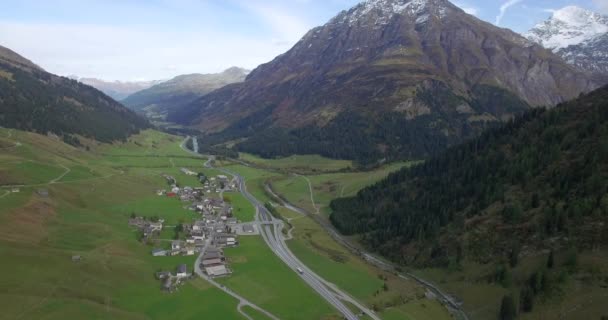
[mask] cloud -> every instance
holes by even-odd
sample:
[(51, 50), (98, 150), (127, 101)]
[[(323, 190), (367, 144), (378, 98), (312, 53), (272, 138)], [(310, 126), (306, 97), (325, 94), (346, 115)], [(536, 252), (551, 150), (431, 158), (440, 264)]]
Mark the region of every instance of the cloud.
[[(309, 30), (314, 27), (314, 23), (311, 23), (305, 20), (297, 14), (289, 11), (285, 8), (278, 4), (273, 2), (264, 2), (247, 0), (249, 1), (241, 2), (242, 6), (257, 16), (265, 25), (269, 26), (277, 39), (273, 42), (288, 42), (295, 43)], [(307, 3), (307, 0), (299, 0), (300, 3)]]
[(476, 7), (469, 5), (469, 4), (458, 1), (455, 1), (454, 4), (459, 7), (463, 10), (468, 14), (476, 16), (479, 14), (479, 9)]
[(220, 32), (216, 29), (202, 30), (170, 30), (145, 26), (114, 26), (66, 23), (24, 23), (0, 21), (0, 38), (3, 45), (12, 49), (38, 64), (50, 72), (61, 75), (77, 75), (83, 77), (94, 77), (109, 80), (123, 80), (142, 79), (153, 80), (170, 78), (180, 74), (199, 72), (218, 72), (235, 65), (247, 68), (253, 68), (268, 61), (288, 49), (290, 45), (273, 43), (271, 38), (259, 37)]
[(499, 26), (502, 20), (508, 9), (517, 4), (523, 1), (524, 0), (508, 0), (508, 1), (502, 4), (500, 8), (500, 12), (498, 16), (497, 15), (495, 24), (498, 26)]
[(598, 9), (603, 13), (604, 13), (608, 14), (608, 0), (593, 0), (593, 2)]

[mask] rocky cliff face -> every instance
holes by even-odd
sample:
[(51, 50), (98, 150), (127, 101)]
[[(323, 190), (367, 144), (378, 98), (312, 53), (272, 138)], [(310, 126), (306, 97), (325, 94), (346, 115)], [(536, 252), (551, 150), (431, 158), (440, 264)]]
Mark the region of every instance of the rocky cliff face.
[(458, 140), (464, 136), (461, 127), (504, 119), (528, 106), (551, 106), (597, 87), (586, 76), (546, 49), (509, 30), (495, 27), (472, 16), (445, 0), (369, 0), (340, 13), (325, 25), (309, 31), (291, 50), (254, 70), (243, 84), (230, 87), (205, 97), (171, 116), (175, 120), (196, 124), (208, 132), (221, 130), (248, 116), (267, 108), (274, 108), (270, 117), (274, 126), (290, 128), (312, 125), (323, 127), (344, 112), (372, 115), (380, 113), (393, 112), (410, 121), (426, 119), (423, 127)]
[(569, 63), (589, 72), (599, 74), (608, 75), (608, 16), (603, 15), (574, 6), (569, 6), (554, 12), (551, 18), (539, 24), (529, 31), (526, 35), (530, 40), (539, 43), (565, 59)]

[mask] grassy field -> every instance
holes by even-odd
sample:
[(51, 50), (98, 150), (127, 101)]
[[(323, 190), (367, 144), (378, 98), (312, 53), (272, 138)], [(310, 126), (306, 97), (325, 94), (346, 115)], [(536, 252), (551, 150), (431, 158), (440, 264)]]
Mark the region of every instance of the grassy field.
[[(1, 319), (165, 319), (169, 318), (190, 319), (198, 318), (245, 319), (236, 311), (237, 301), (201, 280), (190, 281), (173, 294), (161, 293), (160, 282), (154, 279), (154, 272), (160, 269), (173, 270), (180, 262), (193, 266), (194, 257), (151, 257), (151, 248), (140, 243), (135, 232), (126, 225), (128, 217), (132, 211), (145, 215), (159, 215), (171, 222), (192, 218), (192, 213), (183, 209), (180, 202), (155, 195), (153, 191), (165, 185), (164, 179), (158, 175), (165, 169), (149, 168), (144, 164), (121, 171), (116, 168), (114, 157), (103, 155), (101, 151), (128, 154), (140, 152), (144, 148), (129, 142), (126, 146), (100, 146), (91, 153), (73, 148), (51, 138), (14, 130), (9, 141), (19, 141), (22, 145), (0, 153), (0, 172), (18, 172), (44, 185), (34, 187), (21, 187), (19, 193), (12, 193), (0, 198), (0, 254), (2, 258), (0, 284), (0, 306), (3, 310)], [(175, 147), (179, 138), (150, 131), (133, 138), (139, 141), (157, 144), (156, 152), (167, 154), (182, 151)], [(55, 184), (44, 184), (66, 171), (61, 166), (69, 167), (72, 171)], [(46, 199), (34, 193), (38, 188), (48, 189), (50, 196)], [(82, 255), (82, 262), (72, 262), (72, 255)], [(7, 130), (0, 129), (0, 137), (8, 137)], [(29, 160), (33, 163), (44, 163), (44, 166), (31, 166)], [(0, 197), (7, 190), (0, 188)], [(1, 182), (6, 182), (3, 173)]]
[[(384, 178), (390, 173), (412, 164), (413, 163), (396, 163), (368, 172), (334, 173), (305, 176), (283, 176), (272, 180), (272, 186), (275, 191), (292, 203), (312, 213), (316, 212), (318, 207), (320, 213), (329, 214), (329, 203), (335, 198), (351, 196), (356, 194), (359, 190)], [(309, 184), (307, 178), (312, 185), (313, 196), (316, 207), (312, 203)]]
[(284, 320), (293, 319), (323, 319), (335, 315), (333, 309), (309, 287), (270, 250), (261, 237), (241, 237), (239, 247), (225, 250), (225, 254), (234, 272), (231, 276), (218, 281)]
[(319, 275), (337, 285), (357, 299), (378, 310), (383, 318), (390, 319), (402, 319), (401, 315), (407, 314), (406, 319), (449, 319), (450, 315), (437, 301), (427, 299), (424, 295), (424, 290), (412, 281), (400, 278), (371, 266), (334, 241), (319, 225), (310, 218), (301, 216), (296, 218), (292, 218), (290, 222), (295, 228), (292, 232), (294, 239), (288, 241), (288, 246), (302, 261)]
[(239, 158), (244, 161), (251, 163), (259, 167), (271, 169), (284, 170), (290, 172), (297, 172), (305, 174), (312, 174), (331, 171), (337, 171), (353, 167), (353, 161), (331, 159), (315, 155), (295, 155), (288, 157), (276, 159), (264, 159), (251, 154), (244, 153), (240, 153)]
[(249, 222), (254, 220), (255, 216), (255, 208), (242, 194), (234, 192), (224, 193), (224, 197), (226, 201), (230, 203), (233, 207), (233, 214), (239, 221), (244, 222)]

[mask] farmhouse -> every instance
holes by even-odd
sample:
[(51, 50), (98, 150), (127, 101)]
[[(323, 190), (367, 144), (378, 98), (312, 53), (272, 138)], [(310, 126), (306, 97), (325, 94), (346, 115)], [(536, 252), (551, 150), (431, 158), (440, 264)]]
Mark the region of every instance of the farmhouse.
[(245, 233), (254, 233), (255, 231), (253, 225), (249, 224), (247, 224), (242, 226), (242, 231)]
[(205, 272), (211, 277), (217, 277), (224, 276), (230, 274), (225, 265), (217, 265), (219, 266), (214, 266), (206, 268), (205, 267)]
[(152, 255), (155, 256), (166, 256), (166, 250), (161, 249), (157, 248), (158, 249), (153, 249), (152, 251)]
[(188, 276), (187, 271), (187, 266), (184, 264), (182, 264), (177, 267), (177, 269), (176, 276), (179, 278), (184, 278)]
[(172, 250), (177, 250), (181, 249), (181, 241), (177, 240), (173, 241), (172, 240), (171, 246)]

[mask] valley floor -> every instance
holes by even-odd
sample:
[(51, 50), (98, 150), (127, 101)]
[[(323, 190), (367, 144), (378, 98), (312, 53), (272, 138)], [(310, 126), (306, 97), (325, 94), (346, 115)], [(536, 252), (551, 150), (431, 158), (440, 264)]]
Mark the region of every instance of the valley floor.
[[(4, 276), (0, 276), (2, 319), (38, 319), (92, 318), (135, 319), (198, 318), (245, 319), (244, 312), (248, 318), (265, 319), (264, 315), (249, 307), (240, 308), (237, 300), (202, 279), (187, 282), (174, 293), (163, 293), (154, 275), (158, 270), (174, 269), (178, 264), (194, 265), (194, 257), (153, 257), (150, 253), (152, 248), (138, 241), (138, 234), (126, 224), (131, 214), (163, 217), (168, 226), (192, 220), (195, 215), (176, 200), (156, 196), (155, 191), (167, 185), (162, 173), (176, 176), (182, 184), (196, 186), (197, 181), (180, 173), (181, 166), (203, 171), (204, 160), (180, 149), (181, 138), (149, 130), (131, 138), (125, 144), (105, 145), (83, 140), (91, 151), (73, 148), (53, 138), (14, 130), (0, 129), (0, 141), (3, 148), (0, 154), (0, 252), (3, 262), (0, 268)], [(290, 217), (292, 239), (287, 242), (290, 249), (312, 270), (375, 310), (384, 319), (449, 319), (449, 314), (436, 300), (425, 298), (425, 291), (411, 280), (401, 279), (372, 267), (337, 244), (310, 218), (299, 215)], [(258, 235), (244, 238), (240, 247), (225, 251), (234, 266), (234, 275), (220, 281), (223, 285), (283, 319), (339, 319), (339, 314), (278, 259)], [(274, 169), (272, 162), (267, 170), (226, 163), (227, 168), (243, 175), (252, 194), (263, 203), (272, 201), (264, 187), (269, 179), (281, 181), (295, 178)], [(372, 173), (368, 179), (350, 177), (340, 192), (349, 193), (387, 174), (393, 168)], [(253, 219), (253, 206), (234, 192), (230, 200), (240, 220)], [(284, 168), (301, 164), (292, 159), (277, 163)], [(327, 164), (327, 172), (349, 164), (343, 162)], [(303, 188), (302, 198), (311, 198), (310, 188)], [(288, 216), (294, 213), (278, 206), (281, 213)]]

